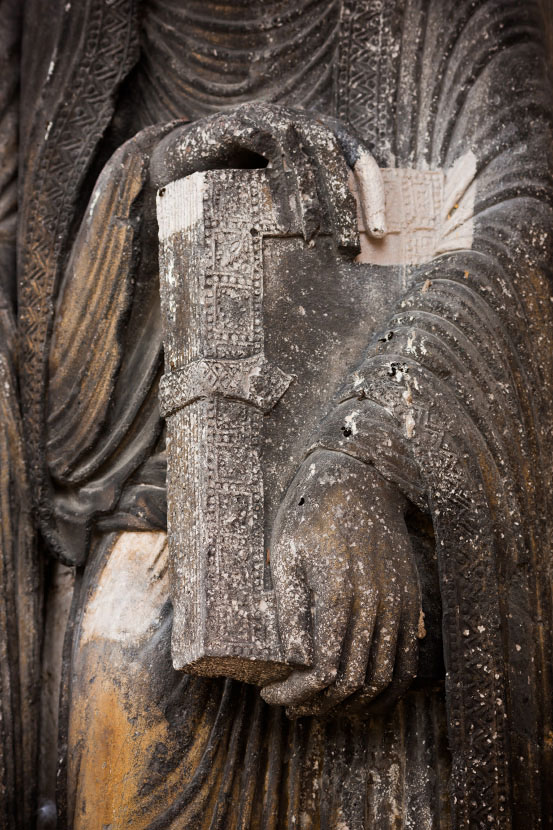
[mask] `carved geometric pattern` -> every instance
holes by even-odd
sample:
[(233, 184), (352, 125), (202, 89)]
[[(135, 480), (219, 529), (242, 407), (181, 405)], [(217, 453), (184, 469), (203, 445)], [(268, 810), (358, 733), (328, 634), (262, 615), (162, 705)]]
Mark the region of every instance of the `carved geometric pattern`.
[(177, 569), (175, 613), (172, 642), (173, 665), (200, 673), (217, 674), (223, 657), (226, 675), (259, 680), (261, 662), (281, 662), (273, 593), (265, 590), (264, 497), (261, 451), (263, 412), (271, 408), (285, 391), (292, 379), (268, 364), (263, 355), (263, 234), (271, 225), (270, 214), (260, 196), (264, 171), (226, 171), (196, 174), (169, 184), (158, 198), (161, 298), (164, 321), (166, 373), (160, 385), (160, 401), (167, 423), (169, 545)]
[(235, 360), (221, 360), (203, 359), (191, 363), (183, 369), (164, 375), (161, 380), (159, 390), (160, 412), (165, 417), (201, 397), (219, 396), (239, 399), (260, 408), (264, 412), (269, 411), (286, 391), (292, 379), (276, 367), (272, 367), (260, 356)]
[[(34, 168), (27, 173), (20, 226), (24, 230), (20, 241), (19, 324), (21, 356), (21, 395), (26, 428), (26, 444), (44, 533), (56, 550), (58, 545), (49, 525), (51, 512), (46, 505), (44, 447), (45, 362), (53, 309), (53, 300), (78, 192), (92, 155), (111, 117), (113, 91), (135, 62), (138, 44), (134, 24), (136, 12), (134, 1), (116, 0), (108, 3), (96, 1), (81, 4), (81, 41), (72, 61), (72, 71), (61, 87), (55, 63), (48, 81), (47, 91), (62, 90), (61, 96), (53, 101), (50, 120), (45, 126), (42, 109), (33, 128), (45, 137), (34, 142), (38, 148)], [(57, 550), (62, 558), (67, 555), (65, 551)]]
[(366, 3), (355, 0), (343, 0), (337, 80), (337, 116), (352, 128), (368, 146), (381, 166), (394, 166), (394, 158), (390, 137), (392, 133), (395, 83), (392, 66), (395, 46), (392, 29), (392, 22), (396, 4), (394, 0), (372, 0)]

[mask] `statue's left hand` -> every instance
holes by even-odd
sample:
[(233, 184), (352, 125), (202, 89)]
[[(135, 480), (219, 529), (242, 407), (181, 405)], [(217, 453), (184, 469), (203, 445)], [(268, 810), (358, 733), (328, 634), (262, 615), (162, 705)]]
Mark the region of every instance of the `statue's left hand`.
[(264, 688), (261, 694), (268, 703), (287, 706), (290, 717), (325, 713), (347, 698), (348, 708), (367, 710), (367, 705), (389, 704), (404, 692), (417, 673), (418, 638), (422, 617), (418, 576), (404, 519), (406, 501), (395, 485), (384, 480), (372, 467), (342, 453), (317, 450), (303, 463), (288, 491), (277, 515), (271, 548), (271, 568), (275, 584), (280, 635), (287, 660), (313, 668), (294, 670), (288, 678)]
[(351, 255), (357, 253), (359, 244), (356, 205), (348, 186), (348, 166), (354, 171), (366, 228), (375, 238), (385, 234), (384, 192), (381, 174), (371, 154), (336, 121), (278, 105), (254, 102), (203, 118), (193, 123), (178, 126), (163, 139), (153, 153), (150, 169), (153, 184), (158, 188), (195, 172), (228, 167), (259, 167), (263, 160), (281, 173), (279, 180), (288, 191), (287, 199), (295, 199), (302, 220), (304, 237), (309, 242), (324, 225), (329, 224), (339, 247)]

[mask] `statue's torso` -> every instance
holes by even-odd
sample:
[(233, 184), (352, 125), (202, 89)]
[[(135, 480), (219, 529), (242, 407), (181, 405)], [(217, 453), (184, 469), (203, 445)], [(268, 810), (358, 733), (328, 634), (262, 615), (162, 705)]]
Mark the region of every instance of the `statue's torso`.
[(150, 0), (145, 5), (141, 29), (142, 56), (137, 75), (137, 82), (144, 105), (142, 115), (151, 123), (177, 117), (197, 118), (251, 100), (277, 101), (321, 111), (329, 111), (332, 104), (332, 84), (339, 33), (340, 3), (335, 0), (316, 0), (312, 2), (289, 0), (259, 4), (250, 1), (222, 5), (214, 2), (176, 3), (172, 0)]

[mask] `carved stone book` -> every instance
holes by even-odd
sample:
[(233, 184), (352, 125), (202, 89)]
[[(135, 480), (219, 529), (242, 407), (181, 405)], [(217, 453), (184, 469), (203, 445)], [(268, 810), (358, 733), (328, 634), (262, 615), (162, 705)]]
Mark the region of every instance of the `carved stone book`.
[(279, 645), (273, 592), (268, 589), (264, 546), (264, 495), (262, 461), (263, 419), (286, 390), (293, 378), (266, 361), (264, 350), (263, 299), (263, 233), (276, 231), (267, 185), (261, 173), (199, 173), (171, 184), (158, 195), (166, 373), (160, 387), (161, 409), (167, 420), (169, 511), (169, 540), (173, 549), (180, 603), (176, 603), (172, 645), (174, 666), (203, 674), (230, 674), (248, 681), (286, 673)]

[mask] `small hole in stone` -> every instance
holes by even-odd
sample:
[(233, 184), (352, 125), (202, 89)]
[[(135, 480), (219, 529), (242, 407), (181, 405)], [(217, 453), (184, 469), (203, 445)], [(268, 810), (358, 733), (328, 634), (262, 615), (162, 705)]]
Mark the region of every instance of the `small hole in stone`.
[(341, 430), (342, 432), (345, 437), (348, 438), (352, 435), (352, 431), (350, 428), (343, 426), (342, 425)]
[(259, 232), (258, 231), (256, 228), (251, 228), (250, 231), (251, 235), (255, 237), (256, 236), (257, 236)]
[(165, 194), (166, 190), (164, 187), (160, 189), (158, 195), (160, 196), (158, 197), (163, 197)]
[(304, 497), (301, 497), (298, 503), (299, 506), (302, 506), (305, 502), (305, 501)]

